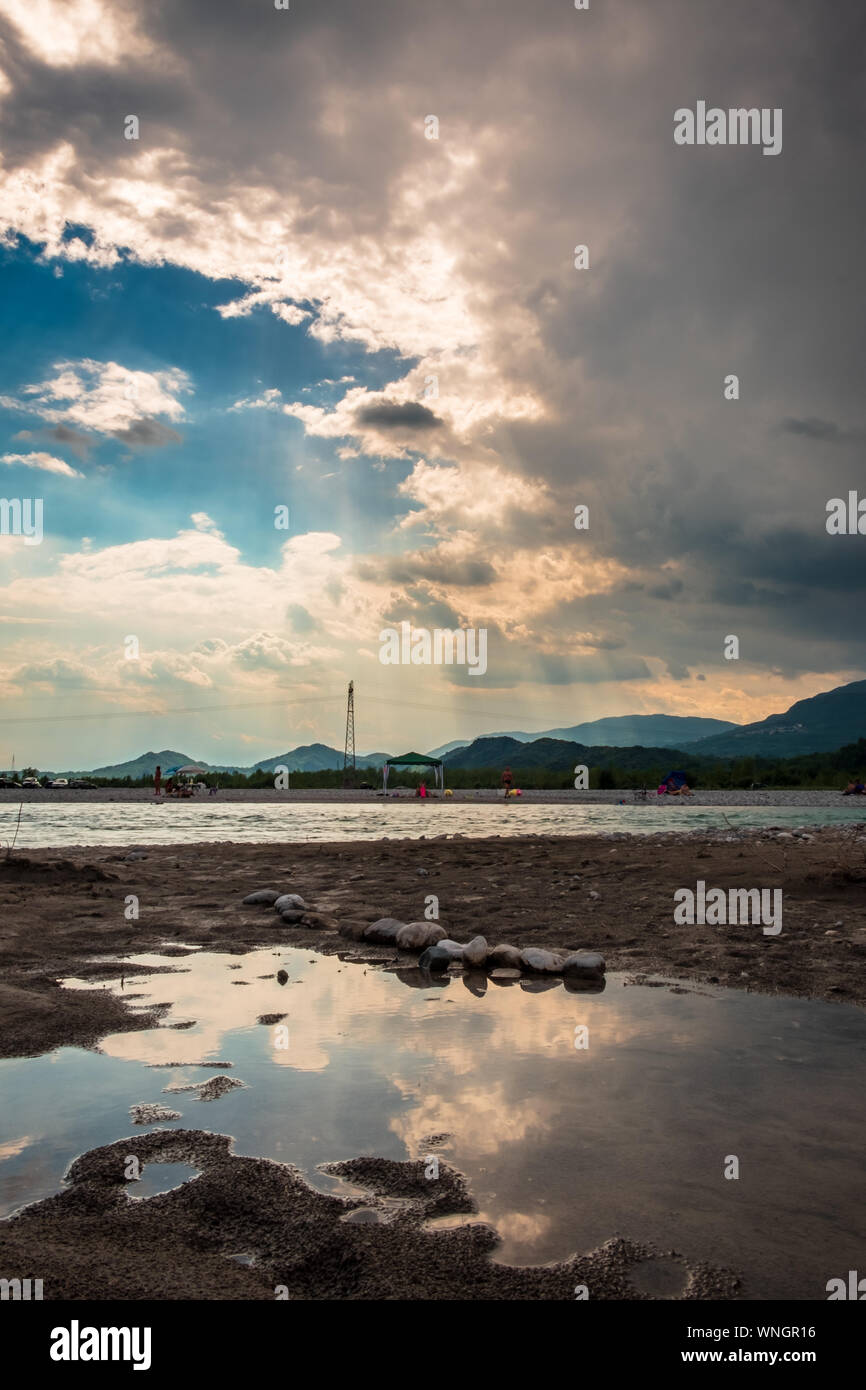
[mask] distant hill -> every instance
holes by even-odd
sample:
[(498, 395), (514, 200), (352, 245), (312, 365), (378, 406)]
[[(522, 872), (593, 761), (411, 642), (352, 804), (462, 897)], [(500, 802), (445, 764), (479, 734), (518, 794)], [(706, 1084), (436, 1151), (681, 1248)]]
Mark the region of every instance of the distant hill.
[(859, 738), (866, 736), (866, 681), (857, 681), (797, 702), (782, 714), (774, 714), (761, 721), (738, 727), (727, 733), (704, 738), (691, 745), (691, 751), (702, 756), (733, 757), (753, 755), (771, 758), (785, 757), (838, 749), (841, 745), (856, 743)]
[[(248, 766), (233, 765), (216, 765), (175, 750), (150, 751), (123, 763), (90, 769), (68, 769), (62, 775), (73, 776), (86, 775), (109, 779), (152, 777), (158, 764), (164, 773), (169, 768), (193, 764), (212, 772), (237, 772), (248, 774), (258, 769), (271, 772), (279, 765), (286, 766), (290, 772), (341, 769), (343, 765), (343, 752), (323, 744), (299, 746), (291, 751), (261, 760)], [(360, 767), (380, 767), (389, 755), (384, 753), (373, 753), (367, 755), (357, 754), (355, 763)]]
[[(610, 717), (575, 725), (536, 732), (516, 731), (500, 731), (480, 736), (486, 738), (508, 738), (524, 743), (547, 739), (572, 741), (591, 746), (613, 746), (630, 747), (638, 745), (657, 747), (681, 748), (698, 740), (739, 728), (734, 722), (713, 718), (654, 714)], [(471, 739), (450, 741), (430, 751), (432, 756), (441, 757), (458, 748), (470, 746)]]
[[(343, 752), (320, 743), (302, 746), (283, 754), (257, 761), (249, 768), (239, 768), (238, 771), (248, 772), (257, 770), (272, 771), (279, 765), (287, 767), (290, 772), (299, 771), (317, 771), (341, 769), (343, 765)], [(356, 754), (356, 765), (362, 767), (380, 767), (390, 755), (382, 753), (373, 753), (368, 755)]]
[(620, 716), (605, 718), (576, 725), (532, 733), (509, 731), (503, 735), (525, 742), (548, 738), (569, 740), (592, 746), (610, 746), (631, 747), (636, 745), (679, 748), (710, 736), (737, 729), (738, 725), (730, 721), (702, 717), (653, 714)]
[[(159, 752), (148, 751), (136, 758), (120, 764), (100, 767), (88, 770), (79, 769), (68, 771), (63, 775), (79, 775), (83, 773), (108, 779), (114, 778), (121, 779), (126, 777), (137, 778), (145, 776), (152, 776), (157, 765), (164, 771), (169, 768), (196, 763), (195, 759), (184, 753), (173, 750), (163, 750)], [(208, 764), (197, 764), (206, 767)]]
[(528, 743), (522, 743), (513, 737), (503, 736), (478, 738), (466, 747), (455, 749), (443, 759), (447, 769), (503, 768), (507, 765), (513, 769), (542, 768), (552, 771), (569, 771), (581, 763), (602, 767), (614, 764), (624, 772), (658, 764), (668, 764), (671, 769), (688, 766), (689, 753), (682, 750), (672, 750), (668, 747), (635, 745), (631, 747), (588, 745), (572, 741), (540, 738)]
[(427, 750), (428, 756), (442, 758), (446, 754), (458, 748), (469, 746), (468, 745), (472, 740), (465, 739), (461, 740), (454, 740), (444, 744), (436, 748)]

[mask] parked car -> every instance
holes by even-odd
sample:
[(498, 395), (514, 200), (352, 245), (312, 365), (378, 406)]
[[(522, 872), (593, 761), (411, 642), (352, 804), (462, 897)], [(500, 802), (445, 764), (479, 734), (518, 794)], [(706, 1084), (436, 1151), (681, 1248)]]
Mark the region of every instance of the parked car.
[(86, 779), (74, 779), (69, 782), (70, 789), (96, 789), (96, 784)]
[(70, 782), (65, 778), (61, 777), (59, 778), (55, 778), (49, 785), (53, 788), (68, 788)]
[(0, 779), (0, 788), (6, 789), (21, 788), (21, 783), (13, 779), (4, 777)]

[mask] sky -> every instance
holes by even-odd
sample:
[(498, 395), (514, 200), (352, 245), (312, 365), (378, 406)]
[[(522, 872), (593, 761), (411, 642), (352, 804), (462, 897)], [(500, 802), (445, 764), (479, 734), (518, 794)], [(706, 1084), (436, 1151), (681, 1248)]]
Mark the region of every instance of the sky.
[[(592, 0), (585, 11), (564, 0), (456, 0), (445, 8), (419, 0), (293, 0), (286, 11), (259, 0), (0, 0), (0, 498), (42, 505), (42, 537), (0, 534), (0, 766), (94, 767), (166, 747), (209, 761), (248, 764), (310, 741), (342, 746), (347, 681), (355, 680), (358, 750), (399, 752), (502, 729), (544, 729), (617, 714), (665, 712), (750, 722), (865, 673), (863, 536), (827, 534), (827, 501), (865, 487), (863, 264), (863, 6), (814, 0)], [(677, 144), (674, 112), (701, 103), (782, 111), (782, 146)], [(382, 663), (382, 630), (401, 625), (486, 632), (486, 667)]]

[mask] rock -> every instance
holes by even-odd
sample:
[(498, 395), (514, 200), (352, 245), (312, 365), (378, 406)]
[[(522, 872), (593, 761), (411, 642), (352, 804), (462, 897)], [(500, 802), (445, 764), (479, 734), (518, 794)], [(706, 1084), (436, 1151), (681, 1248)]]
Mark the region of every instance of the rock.
[(556, 953), (539, 948), (528, 947), (521, 952), (522, 963), (527, 969), (539, 973), (554, 974), (562, 972), (564, 958)]
[(284, 985), (288, 982), (289, 977), (287, 972), (283, 969), (280, 969), (277, 973), (276, 977), (279, 984)]
[(522, 964), (521, 953), (518, 948), (504, 944), (496, 945), (488, 954), (487, 965), (491, 969), (502, 968), (520, 971)]
[(301, 923), (306, 915), (300, 910), (295, 909), (283, 912), (279, 914), (281, 920), (287, 925), (296, 925)]
[(606, 966), (604, 957), (600, 953), (589, 951), (579, 951), (566, 957), (562, 967), (563, 974), (568, 977), (596, 979), (604, 975)]
[(419, 958), (418, 964), (419, 969), (439, 973), (446, 971), (451, 962), (452, 958), (449, 952), (441, 949), (439, 944), (426, 949)]
[(438, 949), (447, 951), (452, 961), (462, 961), (465, 947), (462, 943), (458, 943), (450, 939), (443, 937), (437, 944)]
[(369, 925), (366, 921), (344, 921), (339, 928), (339, 934), (344, 938), (355, 941), (361, 940)]
[(422, 950), (428, 947), (436, 945), (444, 939), (446, 934), (443, 928), (437, 923), (424, 920), (405, 924), (399, 928), (396, 934), (396, 943), (399, 948), (407, 950)]
[(483, 935), (476, 935), (463, 949), (462, 959), (465, 965), (471, 968), (479, 968), (485, 964), (489, 953), (489, 949), (486, 939)]
[(396, 935), (399, 929), (405, 924), (396, 919), (385, 917), (368, 925), (363, 932), (361, 939), (379, 944), (392, 945), (396, 944)]
[(588, 895), (590, 899), (595, 900), (599, 900), (600, 896), (599, 892), (595, 890), (590, 890)]
[(297, 894), (290, 893), (279, 895), (273, 903), (274, 908), (278, 913), (282, 913), (286, 911), (305, 910), (307, 905), (301, 896)]
[[(337, 930), (339, 925), (336, 919), (325, 914), (314, 912), (306, 912), (300, 915), (302, 923), (305, 927), (323, 930)], [(282, 914), (283, 920), (290, 916), (294, 916), (294, 914), (287, 914)]]
[(273, 906), (281, 896), (279, 890), (263, 889), (254, 891), (243, 899), (243, 905), (254, 905)]
[(489, 973), (489, 978), (496, 981), (510, 981), (519, 980), (522, 972), (518, 969), (506, 968), (501, 967), (493, 970)]

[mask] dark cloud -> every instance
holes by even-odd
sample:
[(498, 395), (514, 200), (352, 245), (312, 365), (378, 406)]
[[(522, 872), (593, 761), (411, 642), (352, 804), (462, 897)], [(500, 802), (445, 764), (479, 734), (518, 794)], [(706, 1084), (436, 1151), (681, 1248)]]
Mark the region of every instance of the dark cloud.
[(787, 418), (781, 422), (780, 429), (784, 432), (805, 437), (820, 442), (835, 443), (858, 442), (866, 438), (866, 430), (844, 430), (831, 421), (811, 417), (806, 419)]
[(471, 558), (455, 559), (444, 553), (433, 551), (428, 554), (422, 552), (403, 556), (388, 557), (376, 565), (368, 561), (360, 563), (357, 571), (365, 580), (386, 581), (412, 586), (420, 580), (427, 580), (433, 583), (450, 584), (459, 587), (478, 587), (493, 584), (497, 577), (497, 570), (488, 560)]
[(383, 401), (376, 404), (364, 407), (356, 412), (355, 419), (359, 425), (376, 427), (381, 430), (429, 430), (445, 423), (427, 407), (418, 402), (399, 402)]
[(112, 437), (132, 447), (162, 447), (172, 443), (182, 443), (182, 436), (173, 428), (154, 418), (143, 418), (133, 422), (127, 429), (112, 431)]
[[(863, 430), (834, 423), (860, 420), (864, 350), (862, 228), (866, 215), (862, 164), (864, 10), (860, 0), (838, 0), (828, 16), (813, 0), (735, 0), (696, 7), (693, 0), (624, 0), (580, 14), (562, 0), (458, 0), (443, 25), (439, 7), (380, 0), (372, 7), (343, 0), (281, 12), (228, 0), (180, 0), (129, 10), (146, 32), (183, 60), (177, 67), (133, 58), (116, 66), (46, 69), (3, 23), (4, 67), (13, 86), (3, 103), (6, 169), (70, 143), (81, 184), (122, 172), (128, 156), (116, 127), (93, 112), (142, 111), (144, 146), (170, 145), (195, 173), (204, 206), (217, 207), (234, 187), (265, 189), (261, 205), (291, 231), (290, 205), (298, 198), (297, 232), (313, 228), (330, 253), (370, 242), (397, 263), (412, 232), (393, 218), (397, 191), (442, 155), (473, 149), (472, 179), (461, 196), (444, 189), (430, 228), (471, 288), (470, 309), (485, 321), (504, 394), (530, 389), (542, 406), (539, 418), (487, 422), (470, 440), (473, 451), (550, 487), (558, 513), (518, 519), (519, 536), (530, 547), (565, 542), (575, 502), (589, 505), (594, 553), (628, 566), (631, 577), (613, 591), (545, 615), (565, 646), (572, 631), (603, 630), (630, 652), (651, 652), (681, 671), (698, 660), (717, 667), (723, 634), (742, 629), (745, 650), (786, 672), (830, 670), (862, 663), (863, 538), (824, 536), (824, 501), (857, 485), (841, 446), (864, 438)], [(697, 100), (784, 108), (784, 147), (776, 159), (752, 149), (674, 147), (673, 111)], [(497, 556), (497, 537), (486, 537), (490, 549), (453, 571), (435, 559), (393, 561), (391, 581), (422, 591), (424, 581), (484, 585)], [(443, 422), (423, 403), (382, 401), (357, 412), (357, 425), (426, 441)], [(173, 212), (143, 219), (147, 231), (187, 239), (197, 223)], [(132, 445), (178, 442), (169, 427), (141, 421), (119, 436)], [(741, 400), (724, 402), (721, 381), (731, 371), (741, 378)], [(441, 119), (440, 141), (424, 141), (421, 125), (428, 110)], [(571, 250), (578, 240), (590, 246), (590, 269), (575, 271)], [(534, 678), (557, 681), (556, 660), (540, 657)], [(607, 679), (630, 679), (633, 667), (608, 665)], [(507, 313), (514, 305), (526, 316), (519, 333)], [(441, 351), (475, 350), (446, 336)], [(672, 560), (678, 575), (658, 575), (659, 565)], [(537, 656), (526, 647), (522, 678)]]
[(93, 448), (94, 442), (91, 437), (66, 426), (60, 425), (45, 431), (45, 437), (65, 446), (80, 459), (84, 459), (88, 457)]
[(681, 580), (675, 578), (648, 588), (647, 591), (650, 596), (660, 599), (669, 600), (674, 598), (683, 592), (684, 585)]

